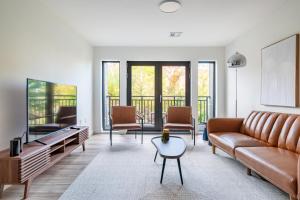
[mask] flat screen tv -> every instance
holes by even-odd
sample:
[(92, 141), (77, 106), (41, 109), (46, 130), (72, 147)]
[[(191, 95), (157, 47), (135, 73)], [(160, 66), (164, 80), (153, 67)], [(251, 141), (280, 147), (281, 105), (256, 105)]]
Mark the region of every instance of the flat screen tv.
[(31, 79), (27, 79), (27, 126), (26, 143), (33, 141), (38, 141), (42, 138), (52, 133), (71, 126), (76, 125), (77, 121), (77, 90), (76, 86), (61, 84), (38, 80)]

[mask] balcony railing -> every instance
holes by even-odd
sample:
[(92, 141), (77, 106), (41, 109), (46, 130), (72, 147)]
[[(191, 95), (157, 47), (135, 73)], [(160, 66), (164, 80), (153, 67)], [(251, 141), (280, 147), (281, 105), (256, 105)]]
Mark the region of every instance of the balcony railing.
[[(132, 105), (137, 107), (137, 110), (142, 113), (143, 113), (144, 117), (144, 123), (147, 124), (154, 124), (155, 122), (155, 97), (153, 96), (132, 96)], [(211, 98), (210, 96), (198, 96), (198, 124), (206, 123), (208, 119), (210, 116), (210, 105), (212, 105)], [(163, 115), (165, 114), (169, 106), (184, 106), (185, 104), (185, 96), (163, 96), (162, 101), (162, 109)], [(105, 107), (104, 111), (105, 113), (105, 128), (109, 128), (109, 123), (108, 116), (110, 112), (111, 107), (114, 106), (120, 105), (120, 100), (119, 96), (106, 96)]]

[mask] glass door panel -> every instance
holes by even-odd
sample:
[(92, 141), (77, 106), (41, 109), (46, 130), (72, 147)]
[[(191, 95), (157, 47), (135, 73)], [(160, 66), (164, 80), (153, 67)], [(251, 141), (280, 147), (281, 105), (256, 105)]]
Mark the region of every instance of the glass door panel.
[(185, 66), (162, 66), (162, 112), (163, 118), (167, 111), (169, 106), (185, 106), (186, 104), (186, 70)]
[(131, 69), (131, 105), (136, 106), (137, 110), (144, 115), (144, 123), (147, 128), (147, 126), (151, 126), (153, 127), (155, 123), (155, 66), (132, 66)]

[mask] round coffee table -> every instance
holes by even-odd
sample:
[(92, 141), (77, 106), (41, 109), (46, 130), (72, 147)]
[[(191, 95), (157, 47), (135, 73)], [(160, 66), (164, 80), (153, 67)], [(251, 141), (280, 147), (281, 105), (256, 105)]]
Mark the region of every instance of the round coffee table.
[(159, 153), (160, 155), (163, 159), (163, 163), (161, 177), (160, 183), (162, 184), (162, 183), (164, 172), (165, 167), (166, 159), (177, 159), (178, 167), (180, 175), (181, 180), (181, 184), (183, 185), (183, 181), (182, 176), (180, 161), (180, 157), (185, 153), (186, 149), (186, 145), (184, 140), (180, 137), (175, 136), (171, 136), (170, 135), (169, 140), (167, 143), (163, 143), (161, 140), (161, 136), (157, 136), (157, 137), (152, 138), (151, 142), (153, 143), (157, 150), (155, 155), (154, 162), (156, 161), (157, 154)]

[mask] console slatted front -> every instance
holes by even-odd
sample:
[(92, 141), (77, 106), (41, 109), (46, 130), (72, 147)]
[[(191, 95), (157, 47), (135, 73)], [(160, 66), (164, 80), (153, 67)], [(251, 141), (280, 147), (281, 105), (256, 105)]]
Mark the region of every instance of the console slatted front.
[(84, 130), (79, 134), (79, 143), (83, 143), (84, 141), (88, 139), (88, 129)]
[(50, 148), (46, 148), (45, 150), (37, 154), (35, 154), (30, 157), (21, 160), (20, 173), (20, 183), (23, 183), (35, 174), (36, 172), (41, 170), (50, 163)]

